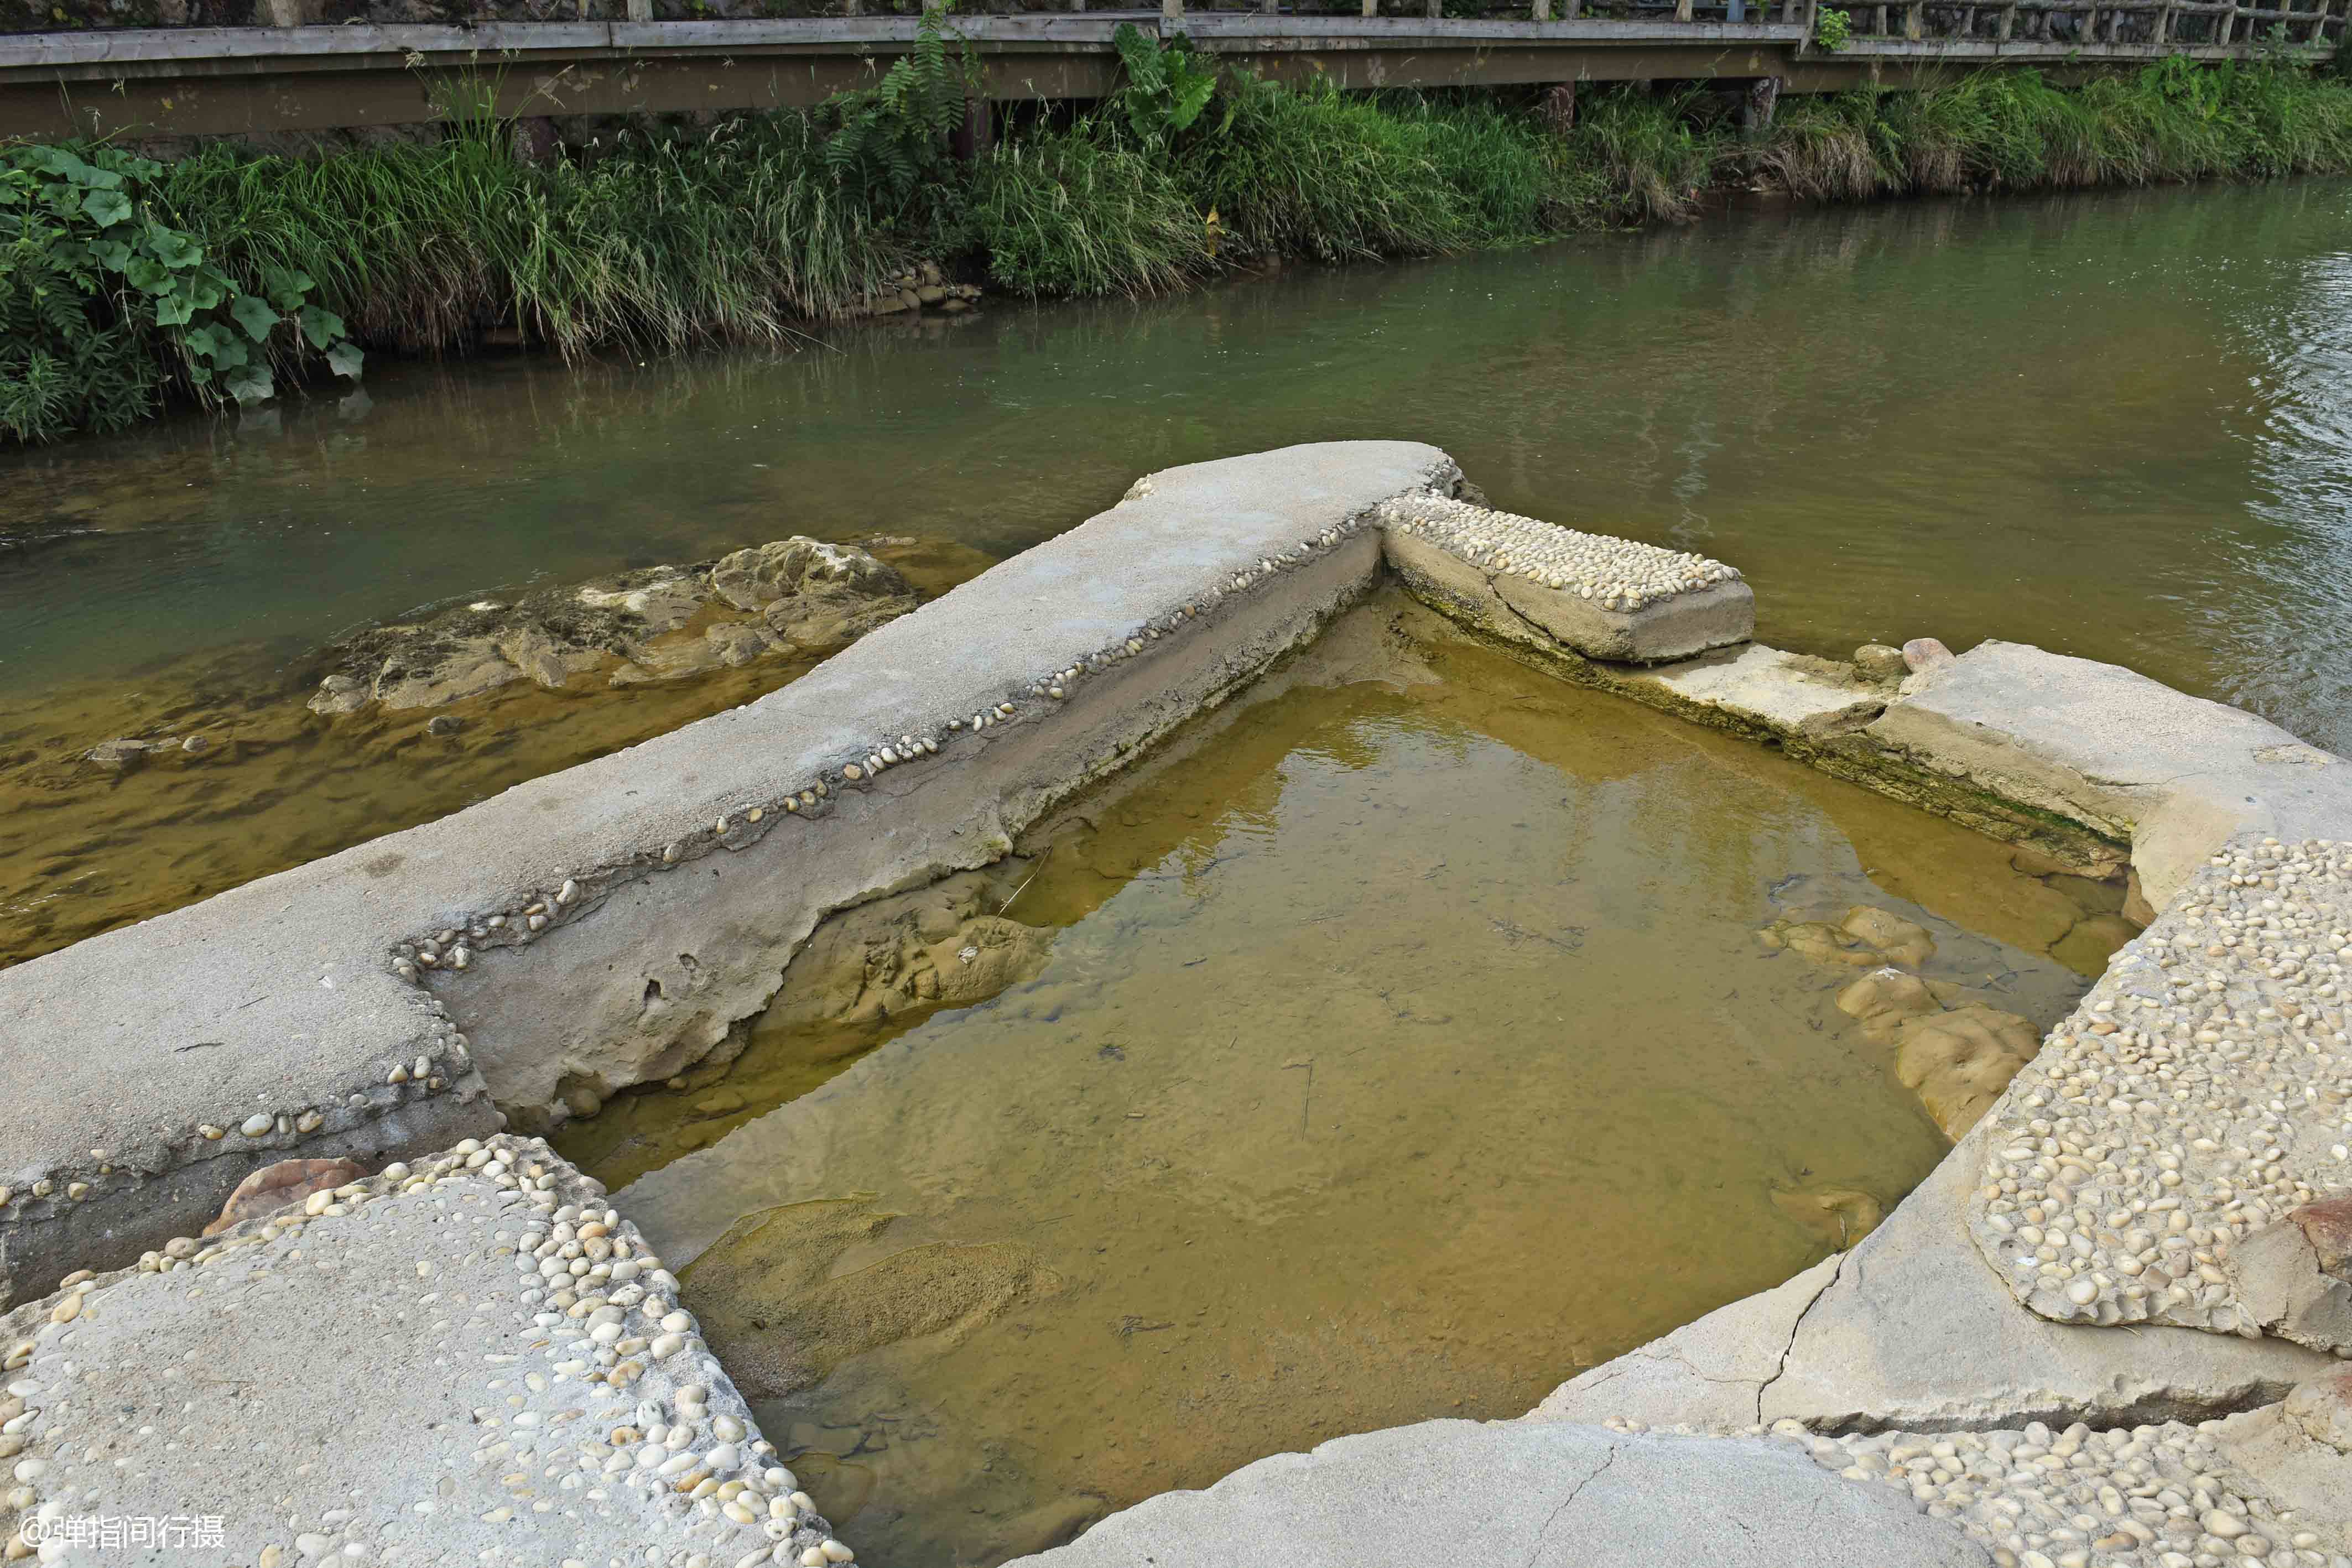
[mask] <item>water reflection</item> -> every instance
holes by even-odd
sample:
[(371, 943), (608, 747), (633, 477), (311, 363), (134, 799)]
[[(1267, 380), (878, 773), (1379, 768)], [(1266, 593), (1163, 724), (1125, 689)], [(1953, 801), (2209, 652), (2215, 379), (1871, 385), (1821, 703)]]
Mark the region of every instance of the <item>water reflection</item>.
[(43, 546), (0, 552), (0, 669), (21, 688), (200, 644), (275, 636), (311, 643), (349, 623), (493, 586), (701, 555), (790, 532), (952, 535), (1001, 556), (1108, 504), (1139, 471), (1294, 440), (1404, 435), (1442, 443), (1506, 506), (1723, 556), (1756, 580), (1766, 637), (1811, 652), (1843, 652), (1865, 637), (2015, 638), (2134, 665), (2178, 685), (2252, 704), (2326, 743), (2352, 747), (2352, 578), (2343, 569), (2352, 440), (2345, 369), (2352, 185), (2318, 183), (1755, 214), (1494, 256), (1246, 280), (1148, 305), (1018, 307), (900, 329), (841, 329), (828, 349), (563, 369), (523, 360), (388, 367), (360, 401), (296, 404), (264, 421), (187, 421), (11, 458), (0, 470), (0, 537)]

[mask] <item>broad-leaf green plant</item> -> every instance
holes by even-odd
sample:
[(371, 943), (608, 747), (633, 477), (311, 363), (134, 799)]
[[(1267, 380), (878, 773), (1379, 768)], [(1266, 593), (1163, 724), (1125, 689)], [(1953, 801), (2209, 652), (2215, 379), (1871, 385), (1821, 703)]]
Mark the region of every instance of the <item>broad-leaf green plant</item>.
[[(1218, 74), (1180, 33), (1163, 44), (1130, 23), (1121, 23), (1112, 37), (1126, 78), (1114, 101), (1134, 140), (1146, 150), (1162, 147), (1199, 123), (1218, 89)], [(1229, 100), (1218, 131), (1229, 127), (1235, 110)]]
[(312, 279), (296, 269), (268, 267), (254, 290), (209, 261), (199, 240), (165, 221), (149, 197), (163, 166), (108, 145), (0, 144), (0, 432), (19, 441), (47, 439), (76, 427), (116, 428), (150, 412), (168, 371), (156, 363), (156, 346), (202, 399), (255, 402), (273, 395), (272, 359), (291, 361), (307, 349), (323, 354), (337, 374), (357, 377), (362, 360), (339, 317), (311, 303)]

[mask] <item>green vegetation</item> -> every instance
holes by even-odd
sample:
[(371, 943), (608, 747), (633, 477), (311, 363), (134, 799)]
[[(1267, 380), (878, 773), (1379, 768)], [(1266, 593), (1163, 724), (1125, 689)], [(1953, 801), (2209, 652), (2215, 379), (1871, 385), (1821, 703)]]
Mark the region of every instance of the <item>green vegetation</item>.
[(337, 373), (356, 377), (362, 361), (339, 316), (309, 301), (315, 282), (296, 266), (224, 270), (194, 236), (173, 225), (153, 200), (165, 166), (110, 147), (69, 148), (18, 143), (0, 146), (0, 432), (20, 442), (71, 428), (117, 429), (151, 412), (165, 377), (174, 371), (198, 392), (257, 402), (273, 393), (272, 362), (321, 355)]
[(929, 256), (1024, 296), (1149, 295), (1272, 256), (1341, 261), (1518, 244), (1578, 228), (1685, 217), (1717, 182), (1765, 180), (1808, 200), (1855, 200), (1902, 193), (2033, 189), (2352, 170), (2352, 81), (2286, 63), (2199, 68), (2179, 59), (2064, 92), (2028, 70), (1969, 76), (1926, 91), (1783, 99), (1769, 133), (1740, 138), (1717, 95), (1625, 88), (1588, 92), (1564, 134), (1528, 99), (1504, 94), (1356, 95), (1215, 74), (1203, 56), (1122, 29), (1128, 86), (1090, 117), (1022, 119), (991, 153), (967, 163), (950, 156), (971, 68), (929, 12), (919, 47), (871, 86), (804, 113), (735, 116), (706, 129), (646, 124), (541, 166), (516, 158), (506, 125), (461, 114), (440, 139), (303, 159), (217, 146), (166, 165), (103, 147), (0, 146), (0, 430), (18, 441), (127, 423), (172, 392), (205, 401), (268, 396), (275, 375), (358, 372), (357, 342), (410, 353), (460, 350), (500, 327), (572, 357), (607, 347), (646, 353), (709, 341), (782, 342), (824, 319), (853, 313), (895, 273)]

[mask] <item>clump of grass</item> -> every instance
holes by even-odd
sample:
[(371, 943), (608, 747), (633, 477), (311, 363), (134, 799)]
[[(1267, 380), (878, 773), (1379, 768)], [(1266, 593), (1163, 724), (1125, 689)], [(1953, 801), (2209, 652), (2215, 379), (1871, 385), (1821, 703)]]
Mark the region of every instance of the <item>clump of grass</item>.
[(1091, 122), (1071, 130), (1045, 131), (1024, 141), (1001, 144), (978, 170), (969, 217), (973, 231), (984, 236), (990, 276), (999, 284), (1024, 296), (1139, 296), (1179, 289), (1215, 266), (1208, 226), (1164, 164), (1099, 137)]
[(1726, 155), (1727, 140), (1723, 133), (1704, 124), (1695, 112), (1702, 93), (1696, 88), (1672, 94), (1652, 93), (1636, 87), (1596, 93), (1582, 106), (1570, 139), (1570, 157), (1595, 171), (1611, 217), (1639, 223), (1682, 218), (1692, 213), (1704, 188), (1712, 183)]
[(1234, 113), (1223, 134), (1193, 141), (1176, 153), (1177, 174), (1197, 209), (1214, 209), (1244, 251), (1332, 262), (1463, 249), (1478, 236), (1466, 194), (1447, 181), (1431, 151), (1427, 127), (1391, 113), (1373, 99), (1344, 95), (1328, 82), (1291, 90), (1251, 78), (1228, 82)]
[(1782, 99), (1770, 135), (1748, 155), (1751, 169), (1800, 199), (1819, 202), (1847, 202), (1871, 199), (1897, 188), (1897, 177), (1885, 164), (1866, 94)]
[(218, 145), (173, 166), (165, 200), (211, 252), (241, 271), (276, 265), (303, 268), (364, 340), (415, 351), (464, 346), (490, 326), (510, 323), (569, 355), (605, 343), (666, 350), (700, 340), (780, 340), (797, 321), (837, 313), (910, 256), (911, 238), (877, 221), (869, 203), (832, 175), (818, 154), (818, 131), (804, 116), (731, 120), (699, 139), (631, 137), (596, 162), (535, 167), (516, 161), (498, 135), (465, 129), (436, 143), (393, 145), (330, 158), (252, 157)]
[(2103, 78), (2076, 90), (2059, 90), (2034, 70), (1983, 72), (1917, 91), (1849, 94), (1783, 104), (1772, 132), (1745, 155), (1746, 167), (1808, 200), (1849, 200), (1886, 193), (2044, 189), (2186, 181), (2219, 177), (2258, 178), (2352, 168), (2352, 90), (2334, 77), (2284, 64), (2202, 68), (2176, 57), (2126, 78)]

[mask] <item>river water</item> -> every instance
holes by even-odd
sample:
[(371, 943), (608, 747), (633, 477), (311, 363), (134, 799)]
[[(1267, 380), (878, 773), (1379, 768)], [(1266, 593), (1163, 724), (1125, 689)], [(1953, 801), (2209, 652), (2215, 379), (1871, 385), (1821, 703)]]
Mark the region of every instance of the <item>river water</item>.
[(2190, 690), (2253, 706), (2326, 746), (2352, 742), (2352, 183), (2328, 182), (1725, 215), (1687, 228), (1585, 237), (1515, 253), (1244, 279), (1196, 295), (1139, 304), (989, 308), (916, 328), (842, 329), (833, 349), (564, 369), (520, 358), (449, 367), (380, 365), (363, 392), (217, 421), (188, 417), (0, 461), (1, 685), (14, 694), (134, 670), (194, 648), (276, 639), (288, 651), (425, 602), (540, 578), (564, 581), (632, 564), (694, 559), (791, 533), (951, 537), (1002, 557), (1107, 507), (1144, 470), (1292, 442), (1340, 437), (1414, 437), (1444, 445), (1498, 504), (1560, 522), (1716, 554), (1754, 580), (1764, 640), (1819, 653), (1929, 633), (1958, 648), (1995, 635), (2127, 664)]

